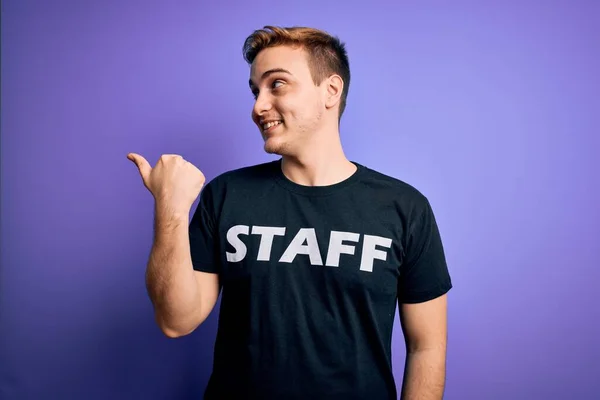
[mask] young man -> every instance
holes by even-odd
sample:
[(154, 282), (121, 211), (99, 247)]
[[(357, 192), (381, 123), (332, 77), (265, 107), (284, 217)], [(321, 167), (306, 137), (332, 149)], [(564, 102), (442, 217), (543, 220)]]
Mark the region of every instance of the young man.
[[(429, 201), (412, 186), (347, 159), (340, 144), (339, 122), (345, 106), (350, 79), (349, 64), (343, 44), (326, 33), (315, 29), (266, 27), (253, 33), (245, 42), (244, 55), (250, 66), (250, 87), (255, 99), (252, 117), (262, 137), (265, 151), (282, 157), (275, 161), (224, 173), (205, 185), (205, 178), (197, 168), (177, 155), (163, 155), (153, 169), (141, 155), (132, 154), (128, 156), (138, 167), (145, 185), (155, 197), (155, 238), (147, 270), (147, 284), (159, 326), (169, 338), (189, 334), (208, 317), (222, 289), (222, 297), (212, 376), (205, 394), (205, 399), (397, 399), (391, 363), (391, 336), (397, 301), (407, 349), (402, 399), (442, 399), (445, 379), (446, 337), (446, 293), (452, 286), (438, 229)], [(191, 206), (202, 189), (201, 199), (189, 225)]]

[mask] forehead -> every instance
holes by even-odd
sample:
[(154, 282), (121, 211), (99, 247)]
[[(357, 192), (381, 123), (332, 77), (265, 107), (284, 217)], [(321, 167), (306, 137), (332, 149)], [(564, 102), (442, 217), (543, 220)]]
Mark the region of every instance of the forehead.
[(307, 54), (304, 49), (287, 46), (276, 46), (278, 47), (267, 48), (261, 51), (256, 57), (251, 66), (250, 73), (250, 80), (255, 83), (260, 82), (262, 76), (269, 71), (279, 69), (287, 70), (296, 78), (301, 79), (311, 74), (308, 65), (308, 59)]

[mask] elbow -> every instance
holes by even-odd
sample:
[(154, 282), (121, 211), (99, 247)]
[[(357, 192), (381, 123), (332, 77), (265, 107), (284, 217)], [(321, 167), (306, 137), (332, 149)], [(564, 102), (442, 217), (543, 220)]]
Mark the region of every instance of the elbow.
[(186, 336), (190, 334), (195, 330), (193, 329), (189, 329), (185, 330), (181, 329), (175, 329), (165, 326), (160, 326), (160, 329), (163, 334), (167, 337), (173, 339), (182, 337)]
[(192, 333), (201, 323), (175, 323), (166, 321), (157, 314), (156, 319), (157, 324), (161, 331), (166, 337), (174, 339), (186, 336)]

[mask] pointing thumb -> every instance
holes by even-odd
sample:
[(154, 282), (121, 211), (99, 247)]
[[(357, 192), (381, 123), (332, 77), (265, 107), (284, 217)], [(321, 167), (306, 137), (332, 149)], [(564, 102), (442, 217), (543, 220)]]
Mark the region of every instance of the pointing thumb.
[(127, 156), (128, 159), (135, 163), (138, 169), (143, 180), (146, 181), (152, 169), (150, 165), (146, 159), (142, 156), (138, 154), (134, 153), (129, 153)]

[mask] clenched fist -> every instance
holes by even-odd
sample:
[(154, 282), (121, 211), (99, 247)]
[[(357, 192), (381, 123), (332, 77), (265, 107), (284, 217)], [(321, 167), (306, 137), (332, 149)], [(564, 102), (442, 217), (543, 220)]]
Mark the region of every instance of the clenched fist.
[(184, 213), (189, 213), (191, 206), (198, 196), (205, 182), (205, 177), (201, 171), (192, 164), (179, 155), (162, 155), (153, 169), (146, 159), (141, 155), (134, 153), (130, 153), (126, 157), (136, 164), (145, 186), (150, 191), (154, 197), (156, 202), (164, 205), (174, 211)]

